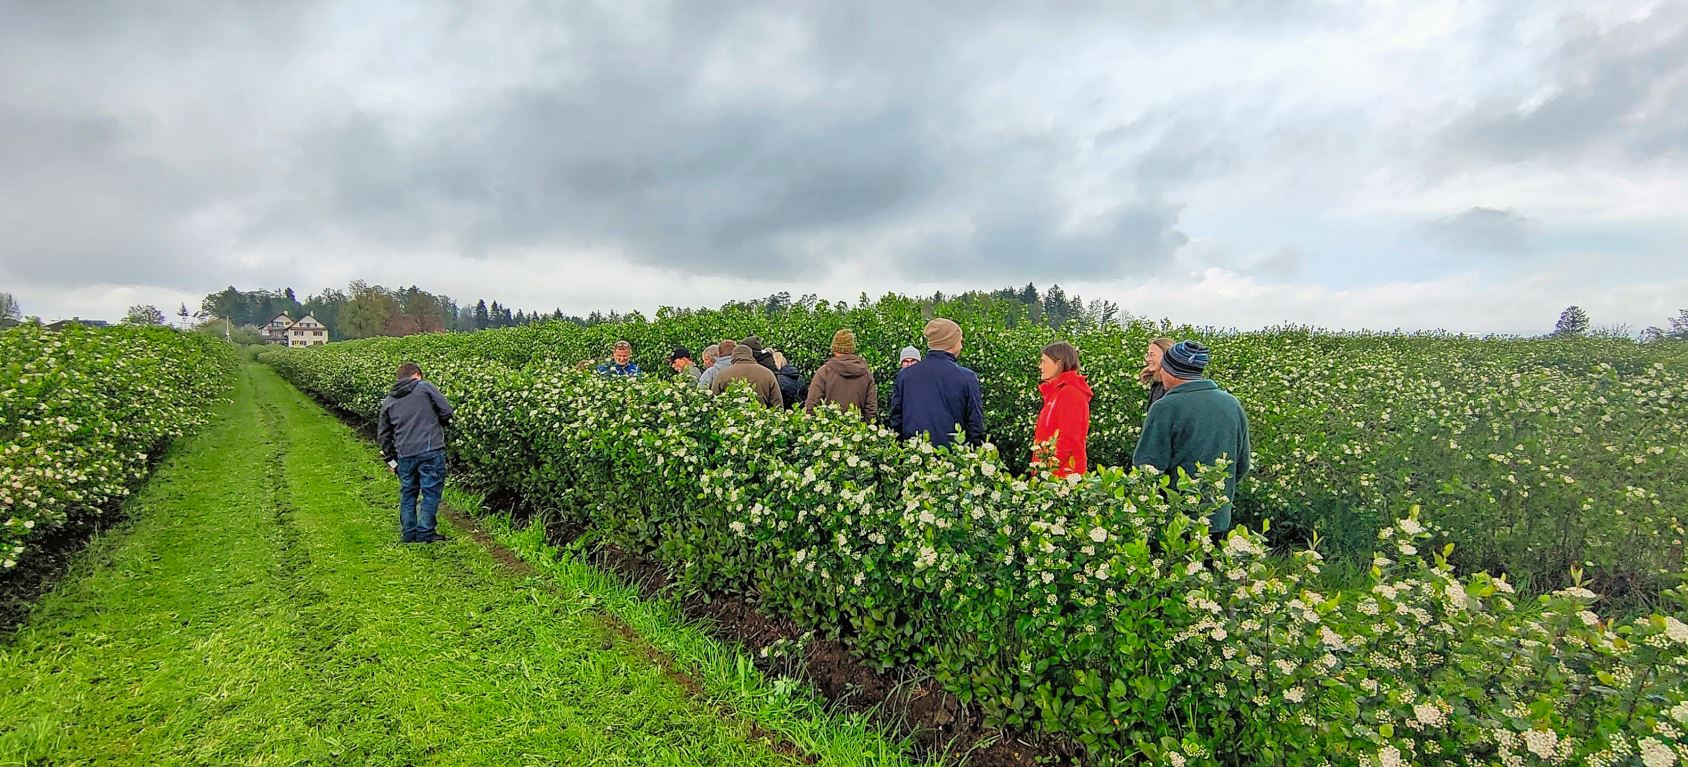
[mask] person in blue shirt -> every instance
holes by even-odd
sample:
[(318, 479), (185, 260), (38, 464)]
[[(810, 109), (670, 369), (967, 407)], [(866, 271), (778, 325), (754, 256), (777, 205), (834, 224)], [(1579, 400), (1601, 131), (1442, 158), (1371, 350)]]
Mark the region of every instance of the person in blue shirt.
[(954, 321), (936, 317), (923, 328), (930, 349), (923, 360), (898, 370), (890, 406), (890, 428), (906, 439), (925, 433), (935, 447), (951, 445), (953, 433), (963, 431), (966, 444), (976, 446), (984, 444), (986, 438), (983, 419), (981, 387), (977, 374), (956, 362), (962, 347), (962, 330)]
[(596, 369), (596, 374), (611, 377), (638, 376), (641, 372), (640, 368), (631, 360), (632, 350), (629, 342), (622, 340), (615, 343), (613, 350), (613, 360), (600, 364)]

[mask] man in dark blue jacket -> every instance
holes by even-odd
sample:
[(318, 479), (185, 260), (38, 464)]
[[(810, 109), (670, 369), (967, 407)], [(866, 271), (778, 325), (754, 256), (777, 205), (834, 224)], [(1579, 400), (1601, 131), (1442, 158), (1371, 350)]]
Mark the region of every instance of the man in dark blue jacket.
[(900, 370), (896, 376), (890, 407), (890, 428), (906, 439), (926, 433), (934, 446), (947, 446), (958, 429), (964, 432), (966, 444), (977, 447), (985, 442), (981, 387), (977, 375), (956, 362), (962, 347), (962, 331), (956, 322), (936, 317), (923, 328), (930, 349), (923, 361)]
[(436, 515), (446, 478), (446, 467), (444, 425), (449, 423), (454, 411), (442, 393), (430, 383), (423, 381), (420, 367), (414, 363), (405, 363), (397, 369), (396, 383), (381, 404), (377, 422), (377, 437), (383, 456), (400, 481), (400, 516), (402, 541), (406, 543), (427, 543), (446, 540), (436, 532)]

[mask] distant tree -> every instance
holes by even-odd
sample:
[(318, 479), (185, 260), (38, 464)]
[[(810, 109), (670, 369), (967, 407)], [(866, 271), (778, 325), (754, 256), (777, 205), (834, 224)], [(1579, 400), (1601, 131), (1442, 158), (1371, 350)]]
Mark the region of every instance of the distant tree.
[(1666, 327), (1652, 326), (1642, 333), (1643, 341), (1672, 340), (1688, 340), (1688, 309), (1681, 309), (1676, 317), (1668, 318)]
[(1058, 328), (1070, 318), (1070, 306), (1064, 290), (1057, 284), (1047, 289), (1042, 299), (1043, 309), (1047, 324), (1052, 328)]
[(339, 318), (343, 335), (348, 338), (365, 338), (385, 334), (390, 318), (401, 312), (397, 301), (382, 287), (369, 285), (361, 281), (354, 281), (350, 286), (350, 296)]
[(208, 318), (197, 324), (192, 328), (192, 332), (220, 338), (225, 338), (235, 344), (245, 346), (254, 346), (263, 345), (265, 341), (263, 334), (256, 327), (234, 325), (225, 319), (217, 318)]
[(389, 317), (383, 330), (383, 335), (392, 336), (404, 336), (413, 335), (420, 332), (420, 324), (417, 318), (407, 313), (398, 313)]
[(187, 329), (188, 321), (191, 315), (190, 311), (184, 302), (180, 304), (177, 314), (181, 329)]
[(0, 292), (0, 328), (12, 327), (20, 324), (22, 317), (21, 308), (12, 293)]
[(1581, 336), (1587, 333), (1590, 323), (1587, 313), (1578, 306), (1573, 305), (1565, 309), (1561, 314), (1553, 332), (1553, 336), (1560, 337)]
[(138, 304), (130, 307), (123, 321), (124, 324), (135, 325), (163, 325), (166, 321), (165, 315), (158, 307), (148, 304)]
[(1632, 326), (1622, 323), (1615, 324), (1604, 324), (1591, 327), (1587, 333), (1588, 337), (1609, 340), (1635, 340), (1637, 336)]
[(474, 325), (473, 330), (481, 330), (489, 328), (491, 319), (488, 307), (484, 299), (480, 299), (477, 303), (474, 309), (473, 320)]

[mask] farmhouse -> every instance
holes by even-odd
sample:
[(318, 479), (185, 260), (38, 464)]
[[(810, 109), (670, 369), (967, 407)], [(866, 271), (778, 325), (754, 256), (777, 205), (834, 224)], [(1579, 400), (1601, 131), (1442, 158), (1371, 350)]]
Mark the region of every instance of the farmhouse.
[(294, 323), (288, 313), (283, 312), (273, 318), (261, 328), (266, 343), (282, 345), (287, 345), (287, 329)]
[(308, 313), (306, 316), (288, 326), (285, 330), (285, 345), (292, 347), (301, 347), (327, 344), (328, 340), (326, 327)]

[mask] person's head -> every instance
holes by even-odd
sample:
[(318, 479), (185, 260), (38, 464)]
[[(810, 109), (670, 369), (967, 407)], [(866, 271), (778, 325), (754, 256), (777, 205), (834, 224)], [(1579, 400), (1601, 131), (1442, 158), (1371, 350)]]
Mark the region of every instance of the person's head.
[(624, 366), (628, 364), (631, 358), (632, 351), (630, 343), (624, 340), (615, 342), (613, 349), (613, 359), (617, 365)]
[(934, 318), (925, 325), (923, 333), (928, 344), (928, 348), (934, 351), (944, 351), (958, 356), (962, 348), (962, 331), (958, 324), (945, 318)]
[(685, 368), (693, 363), (691, 351), (687, 347), (681, 346), (675, 349), (669, 357), (669, 361), (673, 369), (677, 372), (683, 371)]
[(1204, 345), (1195, 341), (1183, 341), (1175, 344), (1163, 354), (1158, 371), (1159, 379), (1166, 388), (1171, 389), (1187, 381), (1203, 379), (1205, 368), (1211, 359), (1210, 350)]
[(758, 335), (750, 335), (739, 342), (740, 345), (747, 346), (755, 353), (761, 353), (764, 349), (764, 344)]
[(1042, 381), (1049, 381), (1064, 373), (1077, 370), (1079, 366), (1079, 357), (1077, 349), (1069, 343), (1062, 341), (1057, 341), (1044, 347), (1040, 356), (1040, 373)]
[(734, 339), (724, 339), (718, 345), (718, 358), (732, 358), (735, 350), (738, 344)]
[(407, 362), (402, 364), (397, 368), (396, 375), (396, 381), (418, 380), (422, 378), (422, 371), (419, 365), (413, 362)]
[(1144, 359), (1144, 366), (1140, 373), (1140, 382), (1146, 385), (1157, 381), (1162, 359), (1166, 351), (1170, 350), (1176, 342), (1172, 338), (1160, 337), (1150, 342), (1145, 352)]
[(912, 346), (908, 346), (903, 348), (900, 354), (899, 368), (905, 368), (911, 366), (917, 363), (921, 360), (921, 356), (918, 350)]
[(719, 346), (712, 344), (704, 349), (702, 353), (702, 364), (706, 367), (714, 365), (721, 355)]
[(787, 360), (783, 353), (777, 350), (773, 350), (772, 355), (774, 363), (777, 368), (783, 368), (787, 365)]
[(850, 329), (838, 329), (833, 336), (830, 350), (833, 355), (855, 354), (857, 350), (857, 340), (855, 334)]

